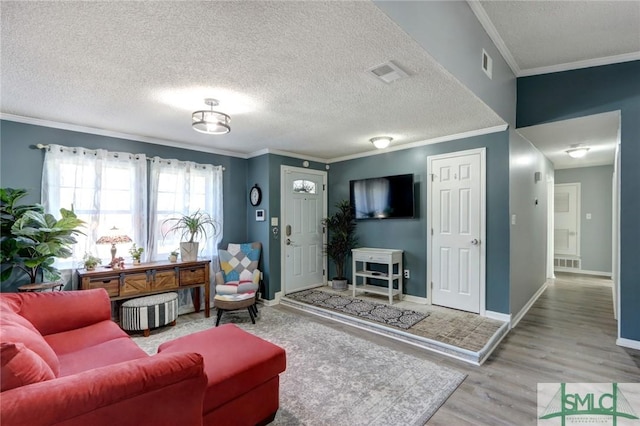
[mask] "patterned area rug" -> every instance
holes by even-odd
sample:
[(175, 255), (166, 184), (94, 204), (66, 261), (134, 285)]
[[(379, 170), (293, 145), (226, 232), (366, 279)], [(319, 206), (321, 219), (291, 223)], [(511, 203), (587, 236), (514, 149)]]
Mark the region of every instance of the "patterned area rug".
[[(428, 420), (465, 379), (464, 374), (419, 358), (381, 346), (281, 308), (262, 307), (256, 325), (251, 324), (247, 312), (239, 311), (224, 313), (222, 323), (232, 322), (244, 329), (284, 348), (287, 354), (287, 369), (280, 377), (280, 408), (273, 424), (290, 426), (305, 425), (349, 426), (358, 425), (424, 425)], [(212, 327), (215, 323), (215, 315), (206, 319), (199, 314), (179, 316), (176, 327), (163, 327), (152, 331), (151, 337), (134, 336), (134, 341), (149, 354), (155, 353), (158, 346), (165, 341)]]
[(341, 295), (315, 290), (306, 290), (299, 292), (287, 295), (288, 298), (317, 306), (334, 310), (346, 314), (363, 318), (384, 324), (385, 325), (397, 327), (405, 330), (426, 318), (428, 314), (420, 313), (415, 311), (402, 309), (387, 305)]

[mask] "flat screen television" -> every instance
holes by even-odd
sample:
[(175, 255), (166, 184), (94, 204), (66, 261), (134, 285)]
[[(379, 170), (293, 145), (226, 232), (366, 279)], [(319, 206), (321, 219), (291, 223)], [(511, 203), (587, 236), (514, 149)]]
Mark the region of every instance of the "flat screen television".
[(414, 218), (414, 185), (413, 174), (398, 175), (364, 179), (350, 181), (350, 206), (354, 209), (356, 220), (374, 219)]

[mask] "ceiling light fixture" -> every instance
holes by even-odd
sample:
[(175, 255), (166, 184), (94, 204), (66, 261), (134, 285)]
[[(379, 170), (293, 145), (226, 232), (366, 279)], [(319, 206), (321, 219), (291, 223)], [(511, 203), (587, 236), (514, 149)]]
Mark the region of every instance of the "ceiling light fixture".
[(211, 110), (200, 110), (192, 113), (192, 126), (196, 131), (208, 134), (213, 134), (218, 135), (225, 134), (230, 132), (230, 128), (229, 124), (230, 120), (230, 116), (221, 112), (215, 111), (214, 112), (213, 107), (219, 105), (218, 99), (206, 98), (204, 101), (206, 105), (210, 106)]
[(375, 147), (379, 149), (383, 149), (389, 146), (393, 138), (385, 136), (381, 137), (377, 137), (370, 139), (370, 141)]
[(570, 157), (575, 158), (581, 158), (585, 156), (590, 149), (589, 147), (580, 145), (572, 145), (571, 148), (565, 151)]

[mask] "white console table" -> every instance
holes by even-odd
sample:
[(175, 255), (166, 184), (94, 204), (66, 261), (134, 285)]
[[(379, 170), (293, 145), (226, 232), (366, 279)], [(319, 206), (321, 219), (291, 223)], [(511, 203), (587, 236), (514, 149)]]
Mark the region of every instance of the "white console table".
[[(352, 281), (353, 297), (356, 297), (356, 290), (384, 295), (388, 295), (390, 304), (393, 304), (393, 297), (397, 295), (399, 300), (402, 300), (402, 280), (403, 266), (402, 259), (403, 251), (394, 249), (372, 248), (358, 248), (352, 250), (352, 255), (353, 265), (352, 269), (353, 273)], [(386, 265), (386, 271), (381, 271), (369, 270), (369, 264), (377, 264)], [(387, 288), (369, 284), (370, 279), (387, 281)], [(394, 283), (397, 279), (397, 288), (394, 288)]]

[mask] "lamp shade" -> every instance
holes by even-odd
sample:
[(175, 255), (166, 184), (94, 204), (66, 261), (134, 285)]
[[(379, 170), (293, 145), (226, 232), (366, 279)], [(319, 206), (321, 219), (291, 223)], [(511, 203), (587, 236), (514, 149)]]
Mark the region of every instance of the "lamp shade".
[(207, 134), (213, 134), (217, 135), (229, 133), (230, 131), (230, 116), (221, 112), (215, 111), (214, 112), (213, 107), (218, 105), (218, 101), (214, 99), (205, 99), (205, 104), (209, 105), (212, 109), (208, 110), (200, 110), (192, 113), (192, 126), (196, 131)]

